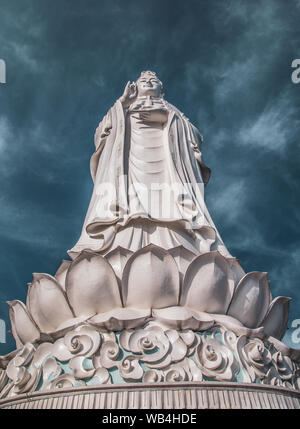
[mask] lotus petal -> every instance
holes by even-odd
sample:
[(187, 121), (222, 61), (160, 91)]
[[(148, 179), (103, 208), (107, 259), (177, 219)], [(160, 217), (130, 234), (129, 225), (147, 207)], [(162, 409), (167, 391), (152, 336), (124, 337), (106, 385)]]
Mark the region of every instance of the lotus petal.
[(184, 280), (182, 295), (180, 301), (181, 305), (185, 306), (197, 311), (212, 313), (226, 313), (234, 291), (234, 277), (227, 259), (221, 255), (218, 251), (213, 251), (201, 255), (194, 259), (187, 271)]
[(152, 310), (152, 314), (155, 320), (160, 321), (166, 326), (170, 328), (180, 330), (191, 329), (195, 331), (200, 331), (208, 329), (214, 325), (214, 320), (209, 314), (201, 312), (197, 312), (185, 307), (175, 306), (177, 307), (170, 307), (162, 309), (158, 309)]
[(227, 260), (229, 261), (230, 267), (233, 273), (233, 274), (235, 285), (237, 285), (241, 279), (245, 276), (246, 273), (245, 272), (241, 266), (239, 262), (236, 258), (228, 258)]
[(280, 339), (284, 336), (285, 332), (286, 332), (289, 314), (289, 303), (291, 298), (284, 297), (280, 296), (282, 297), (278, 297), (271, 302), (268, 312), (265, 318), (262, 323), (265, 331), (268, 335)]
[(55, 331), (51, 332), (51, 338), (55, 340), (60, 338), (70, 331), (78, 327), (84, 322), (86, 321), (86, 317), (80, 316), (82, 317), (75, 317), (71, 319), (64, 322), (60, 325), (58, 327)]
[(246, 326), (250, 328), (255, 328), (261, 325), (262, 320), (265, 316), (270, 304), (271, 298), (271, 293), (269, 287), (269, 282), (267, 278), (267, 273), (263, 272), (252, 272), (245, 275), (238, 285), (228, 311), (228, 315), (229, 315), (237, 319)]
[(177, 305), (179, 294), (179, 284), (180, 282), (178, 269), (175, 261), (171, 255), (165, 250), (157, 246), (151, 244), (134, 253), (129, 259), (124, 269), (122, 282), (123, 292), (123, 298), (125, 299), (126, 307), (130, 307), (144, 309), (153, 308), (163, 308), (168, 306)]
[(110, 264), (100, 255), (87, 251), (83, 251), (71, 264), (66, 277), (66, 292), (70, 303), (77, 317), (78, 316), (90, 317), (96, 314), (103, 313), (118, 307), (122, 307), (118, 284), (116, 277)]
[(168, 251), (173, 257), (176, 262), (180, 275), (180, 283), (182, 284), (185, 273), (192, 260), (195, 259), (196, 255), (190, 251), (185, 248), (181, 245), (174, 248), (168, 250)]
[(27, 310), (24, 304), (19, 301), (15, 300), (8, 303), (9, 307), (9, 313), (12, 329), (12, 333), (16, 342), (17, 349), (21, 347), (26, 343), (32, 343), (39, 339), (40, 335), (40, 331), (32, 319)]
[(59, 325), (68, 320), (73, 318), (74, 316), (67, 302), (64, 292), (57, 282), (55, 278), (47, 274), (39, 274), (33, 273), (33, 282), (29, 286), (29, 291), (27, 297), (27, 307), (34, 320), (42, 332), (46, 333), (50, 333), (56, 329)]
[(214, 314), (209, 315), (213, 318), (216, 323), (216, 324), (220, 325), (224, 327), (228, 330), (234, 332), (237, 336), (241, 336), (243, 335), (247, 337), (248, 338), (264, 338), (265, 336), (264, 328), (262, 327), (254, 329), (247, 328), (243, 326), (241, 322), (234, 318), (230, 316), (226, 315)]
[(117, 277), (119, 285), (120, 287), (121, 283), (122, 275), (124, 267), (126, 263), (129, 258), (133, 253), (133, 252), (127, 249), (123, 248), (119, 246), (115, 249), (105, 255), (105, 259), (109, 262), (113, 269)]
[(65, 281), (67, 272), (69, 267), (72, 262), (72, 261), (67, 260), (63, 260), (55, 275), (55, 277), (60, 286), (65, 290)]
[(201, 253), (205, 253), (210, 251), (211, 249), (212, 244), (215, 243), (216, 237), (216, 233), (215, 229), (209, 226), (202, 226), (199, 231), (203, 239), (200, 243), (200, 249)]
[(89, 323), (95, 326), (104, 328), (110, 331), (117, 331), (125, 329), (131, 329), (144, 324), (151, 316), (151, 312), (149, 309), (143, 310), (139, 309), (123, 308), (117, 308), (119, 309), (114, 309), (106, 313), (99, 314), (87, 320)]
[(243, 327), (243, 324), (238, 320), (230, 316), (222, 314), (210, 314), (210, 315), (214, 320), (216, 323), (226, 327), (228, 326), (235, 325), (238, 327)]

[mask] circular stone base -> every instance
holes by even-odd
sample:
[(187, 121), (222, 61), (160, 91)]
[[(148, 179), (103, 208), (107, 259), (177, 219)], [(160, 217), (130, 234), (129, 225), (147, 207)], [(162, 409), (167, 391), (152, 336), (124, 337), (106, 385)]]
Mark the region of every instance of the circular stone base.
[(300, 392), (285, 388), (265, 385), (240, 383), (204, 382), (181, 382), (179, 383), (142, 383), (80, 387), (70, 389), (66, 388), (20, 395), (16, 397), (0, 400), (0, 408), (5, 409), (300, 409)]

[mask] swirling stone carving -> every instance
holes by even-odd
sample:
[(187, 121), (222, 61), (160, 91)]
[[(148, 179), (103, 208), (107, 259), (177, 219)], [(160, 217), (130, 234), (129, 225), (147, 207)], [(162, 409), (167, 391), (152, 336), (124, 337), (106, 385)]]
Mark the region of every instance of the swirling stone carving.
[(195, 355), (196, 361), (204, 376), (216, 379), (222, 381), (234, 381), (238, 372), (239, 367), (236, 361), (232, 352), (228, 347), (224, 346), (221, 342), (214, 338), (207, 339), (203, 338), (197, 348)]
[(163, 382), (173, 383), (186, 381), (197, 382), (213, 380), (223, 382), (229, 381), (275, 385), (300, 390), (300, 354), (271, 337), (258, 338), (252, 335), (239, 335), (221, 324), (212, 326), (203, 331), (181, 330), (172, 329), (160, 322), (150, 321), (140, 328), (128, 329), (121, 332), (113, 332), (84, 323), (74, 329), (52, 343), (46, 342), (40, 344), (28, 342), (15, 353), (1, 359), (0, 380), (1, 398), (11, 397), (19, 394), (52, 389), (69, 388), (80, 386), (142, 382), (152, 383)]

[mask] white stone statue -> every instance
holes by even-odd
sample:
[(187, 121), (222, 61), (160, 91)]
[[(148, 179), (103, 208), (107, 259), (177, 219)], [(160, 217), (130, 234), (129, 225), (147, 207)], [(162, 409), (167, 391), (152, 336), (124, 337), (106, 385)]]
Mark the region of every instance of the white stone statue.
[(154, 72), (146, 71), (141, 74), (136, 83), (128, 82), (122, 96), (109, 111), (100, 123), (95, 134), (95, 142), (96, 150), (91, 160), (91, 172), (94, 182), (94, 190), (79, 241), (69, 253), (72, 258), (85, 248), (104, 254), (120, 246), (135, 251), (151, 243), (169, 249), (181, 245), (197, 255), (203, 251), (217, 250), (225, 256), (230, 256), (222, 241), (210, 216), (204, 201), (204, 185), (209, 181), (210, 169), (204, 165), (201, 155), (202, 138), (199, 132), (179, 110), (165, 100), (162, 84)]
[[(236, 386), (241, 389), (244, 383), (252, 383), (250, 391), (269, 393), (272, 385), (271, 408), (276, 406), (274, 394), (281, 398), (285, 388), (287, 407), (300, 407), (300, 350), (291, 349), (281, 342), (287, 328), (290, 298), (280, 296), (273, 300), (266, 272), (245, 273), (237, 260), (228, 253), (210, 217), (204, 202), (203, 189), (209, 178), (209, 170), (200, 159), (202, 138), (197, 130), (182, 113), (164, 100), (162, 85), (154, 72), (143, 72), (135, 84), (127, 84), (123, 95), (108, 112), (97, 129), (95, 137), (96, 151), (91, 161), (94, 190), (79, 241), (69, 253), (73, 260), (64, 260), (55, 275), (35, 273), (28, 289), (26, 305), (17, 299), (8, 303), (12, 333), (16, 342), (16, 350), (0, 358), (0, 408), (18, 407), (82, 407), (81, 394), (99, 398), (95, 408), (104, 407), (103, 395), (117, 394), (119, 390), (109, 389), (102, 391), (108, 384), (132, 383), (120, 395), (133, 389), (134, 382), (141, 386), (141, 396), (161, 383), (164, 389), (171, 383), (177, 383), (177, 391), (189, 393), (187, 387), (196, 392), (206, 382), (219, 381), (218, 388), (211, 387), (213, 398), (225, 388), (226, 394), (220, 402), (226, 409), (233, 406), (228, 395), (228, 387), (237, 393)], [(106, 400), (107, 407), (131, 407), (131, 401), (119, 400)], [(184, 407), (198, 407), (191, 394)], [(245, 397), (241, 394), (241, 408), (245, 407)], [(168, 399), (161, 407), (171, 407)], [(298, 401), (293, 406), (291, 398)], [(262, 407), (267, 403), (265, 395)]]

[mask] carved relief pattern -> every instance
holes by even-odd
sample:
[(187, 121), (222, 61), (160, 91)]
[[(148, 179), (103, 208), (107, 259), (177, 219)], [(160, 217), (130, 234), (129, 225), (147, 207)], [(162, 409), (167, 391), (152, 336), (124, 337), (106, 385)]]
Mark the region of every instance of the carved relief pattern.
[(7, 364), (1, 363), (0, 378), (1, 398), (10, 397), (25, 393), (81, 386), (141, 382), (153, 383), (164, 382), (201, 381), (209, 380), (254, 383), (282, 386), (293, 389), (300, 389), (300, 367), (299, 360), (295, 361), (282, 350), (278, 350), (271, 337), (264, 339), (239, 336), (219, 324), (203, 332), (195, 332), (191, 330), (174, 330), (152, 320), (142, 328), (124, 330), (120, 333), (101, 330), (84, 323), (53, 343), (49, 342), (38, 344), (27, 343), (13, 355)]

